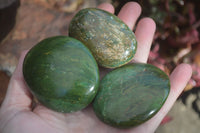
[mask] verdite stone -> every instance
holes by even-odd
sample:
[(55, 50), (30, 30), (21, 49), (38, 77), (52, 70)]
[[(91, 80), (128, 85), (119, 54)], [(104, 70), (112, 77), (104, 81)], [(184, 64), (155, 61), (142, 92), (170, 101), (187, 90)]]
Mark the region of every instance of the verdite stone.
[(168, 96), (170, 89), (170, 82), (168, 76), (161, 70), (152, 65), (148, 64), (129, 64), (122, 67), (116, 69), (107, 74), (101, 81), (99, 90), (95, 99), (93, 105), (94, 110), (98, 118), (105, 123), (115, 127), (122, 128), (129, 128), (143, 123), (155, 115), (160, 109), (164, 103)]
[(87, 8), (79, 11), (72, 20), (69, 27), (69, 36), (73, 37), (81, 41), (82, 42), (89, 48), (99, 65), (109, 68), (113, 68), (121, 66), (131, 61), (131, 60), (134, 56), (136, 51), (137, 43), (135, 36), (131, 29), (123, 22), (116, 16), (110, 13), (100, 9), (92, 8)]
[(53, 110), (60, 112), (72, 112), (80, 110), (84, 108), (91, 103), (97, 92), (98, 87), (99, 83), (99, 72), (97, 64), (94, 58), (88, 48), (79, 41), (70, 37), (62, 36), (57, 36), (49, 38), (43, 40), (33, 47), (27, 54), (24, 60), (23, 67), (23, 72), (24, 78), (31, 91), (36, 98), (45, 106)]

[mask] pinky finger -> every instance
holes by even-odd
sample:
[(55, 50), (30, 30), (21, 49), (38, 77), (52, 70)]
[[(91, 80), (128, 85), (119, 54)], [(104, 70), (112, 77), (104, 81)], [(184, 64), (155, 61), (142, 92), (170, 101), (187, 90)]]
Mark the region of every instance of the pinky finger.
[(169, 111), (178, 97), (185, 87), (190, 78), (191, 78), (192, 72), (191, 66), (187, 64), (182, 64), (178, 66), (177, 66), (170, 76), (171, 88), (169, 95), (166, 101), (163, 106), (160, 110), (156, 115), (146, 122), (141, 126), (139, 126), (134, 130), (137, 131), (144, 131), (144, 129), (150, 132), (155, 132), (156, 129), (159, 125), (162, 120)]

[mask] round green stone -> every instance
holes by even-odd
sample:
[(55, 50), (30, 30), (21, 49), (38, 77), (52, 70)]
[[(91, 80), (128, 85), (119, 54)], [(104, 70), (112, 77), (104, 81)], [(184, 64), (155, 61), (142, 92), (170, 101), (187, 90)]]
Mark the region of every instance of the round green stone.
[(73, 37), (81, 41), (82, 42), (89, 48), (99, 65), (109, 68), (113, 68), (121, 66), (131, 61), (131, 60), (134, 56), (136, 51), (137, 43), (135, 36), (132, 30), (123, 22), (116, 16), (110, 13), (100, 9), (92, 8), (88, 8), (79, 11), (72, 20), (69, 27), (69, 36)]
[(138, 125), (146, 121), (152, 117), (157, 113), (164, 103), (169, 93), (170, 89), (170, 82), (168, 76), (164, 72), (152, 65), (148, 64), (129, 64), (114, 70), (109, 73), (104, 77), (100, 83), (100, 87), (96, 97), (94, 101), (93, 106), (95, 112), (98, 118), (104, 122), (112, 126), (120, 128), (127, 128)]
[(94, 58), (88, 48), (79, 41), (70, 37), (62, 36), (58, 36), (54, 37), (48, 38), (40, 42), (31, 49), (27, 54), (24, 61), (23, 66), (23, 72), (24, 78), (31, 91), (36, 98), (45, 106), (53, 110), (61, 112), (71, 112), (80, 110), (84, 108), (91, 103), (97, 92), (98, 87), (99, 83), (99, 72), (97, 64)]

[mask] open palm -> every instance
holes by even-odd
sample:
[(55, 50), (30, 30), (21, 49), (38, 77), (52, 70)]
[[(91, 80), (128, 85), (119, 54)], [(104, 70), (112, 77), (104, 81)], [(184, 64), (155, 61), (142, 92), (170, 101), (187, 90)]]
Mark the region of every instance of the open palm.
[[(171, 88), (169, 96), (164, 105), (158, 113), (152, 118), (143, 124), (133, 128), (129, 129), (119, 129), (111, 127), (105, 124), (98, 120), (93, 111), (92, 107), (90, 106), (80, 111), (72, 113), (65, 113), (65, 114), (52, 111), (43, 106), (38, 104), (34, 109), (31, 108), (33, 97), (30, 93), (27, 86), (25, 84), (22, 73), (22, 65), (24, 57), (26, 53), (23, 53), (21, 57), (18, 65), (11, 79), (8, 89), (6, 97), (1, 107), (0, 112), (0, 132), (3, 133), (69, 133), (133, 133), (150, 133), (154, 132), (163, 118), (167, 113), (172, 106), (190, 78), (191, 74), (191, 69), (189, 65), (185, 64), (181, 64), (174, 70), (170, 76)], [(147, 60), (156, 26), (153, 20), (149, 18), (142, 18), (138, 23), (135, 33), (138, 42), (138, 46), (136, 54), (133, 61), (146, 63)], [(128, 25), (130, 29), (133, 29), (137, 20), (140, 15), (141, 11), (141, 7), (137, 3), (133, 2), (129, 2), (123, 7), (118, 15), (118, 17)], [(112, 5), (104, 3), (97, 7), (113, 13), (114, 9)]]

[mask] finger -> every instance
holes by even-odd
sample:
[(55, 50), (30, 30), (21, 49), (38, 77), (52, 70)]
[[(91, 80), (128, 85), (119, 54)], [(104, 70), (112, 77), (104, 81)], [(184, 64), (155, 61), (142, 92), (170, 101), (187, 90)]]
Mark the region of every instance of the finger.
[(190, 65), (186, 64), (182, 64), (180, 65), (174, 70), (170, 76), (171, 89), (168, 97), (165, 103), (159, 112), (158, 116), (157, 117), (157, 124), (158, 126), (164, 117), (168, 112), (171, 108), (176, 100), (183, 90), (187, 84), (190, 79), (192, 74), (192, 70)]
[(141, 130), (145, 127), (143, 126), (147, 127), (145, 129), (151, 132), (154, 132), (159, 125), (162, 120), (171, 108), (178, 97), (185, 87), (187, 83), (190, 79), (192, 74), (192, 70), (190, 65), (186, 64), (181, 64), (174, 70), (170, 76), (171, 89), (168, 97), (162, 108), (160, 110), (156, 115), (144, 124), (135, 129), (136, 130), (140, 131)]
[(146, 63), (148, 58), (152, 42), (154, 34), (156, 29), (156, 25), (154, 21), (150, 18), (144, 18), (140, 20), (137, 26), (135, 33), (137, 41), (138, 44), (136, 53), (133, 60), (137, 62), (139, 62)]
[(118, 15), (118, 16), (123, 22), (127, 24), (129, 28), (133, 30), (133, 28), (137, 20), (141, 13), (141, 8), (139, 4), (135, 2), (128, 2), (128, 3), (124, 5)]
[(107, 3), (103, 3), (101, 4), (97, 7), (97, 8), (107, 11), (113, 14), (114, 12), (114, 8), (111, 4)]
[(23, 77), (22, 70), (22, 66), (24, 58), (27, 52), (28, 51), (24, 52), (23, 52), (20, 58), (17, 66), (11, 78), (6, 95), (6, 96), (2, 104), (2, 108), (11, 108), (26, 109), (30, 109), (32, 101), (32, 96), (28, 90)]

